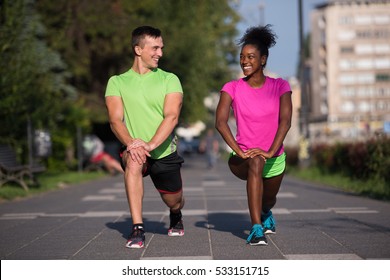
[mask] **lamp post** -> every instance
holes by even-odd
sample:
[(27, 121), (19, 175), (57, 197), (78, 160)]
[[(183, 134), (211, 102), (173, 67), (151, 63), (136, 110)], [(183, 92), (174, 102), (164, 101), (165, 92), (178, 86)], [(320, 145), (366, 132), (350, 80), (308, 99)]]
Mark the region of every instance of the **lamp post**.
[(308, 117), (308, 103), (305, 72), (305, 53), (304, 42), (303, 19), (302, 4), (302, 0), (298, 0), (299, 26), (299, 39), (300, 45), (299, 68), (299, 77), (301, 92), (301, 105), (299, 117), (300, 125), (300, 132), (301, 136), (299, 148), (299, 157), (301, 165), (307, 165), (309, 158), (309, 151), (308, 153), (309, 145), (309, 140)]

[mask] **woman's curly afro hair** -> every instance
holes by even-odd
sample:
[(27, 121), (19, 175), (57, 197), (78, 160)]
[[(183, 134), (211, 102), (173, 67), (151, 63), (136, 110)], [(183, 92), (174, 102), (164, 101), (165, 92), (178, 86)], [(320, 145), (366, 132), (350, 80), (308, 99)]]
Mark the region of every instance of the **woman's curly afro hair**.
[(277, 36), (272, 30), (270, 24), (263, 26), (257, 26), (248, 28), (245, 33), (238, 41), (238, 45), (243, 46), (250, 44), (255, 46), (259, 50), (261, 55), (265, 55), (268, 57), (269, 54), (268, 49), (272, 47), (276, 44), (276, 40)]

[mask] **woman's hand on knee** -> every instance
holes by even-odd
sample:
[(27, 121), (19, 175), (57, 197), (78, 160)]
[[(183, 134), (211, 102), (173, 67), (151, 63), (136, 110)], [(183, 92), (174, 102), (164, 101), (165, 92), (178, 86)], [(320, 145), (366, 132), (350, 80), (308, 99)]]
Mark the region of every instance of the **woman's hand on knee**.
[(253, 148), (246, 151), (245, 154), (247, 158), (253, 158), (257, 156), (258, 156), (264, 159), (265, 162), (268, 157), (268, 154), (264, 151), (258, 148)]

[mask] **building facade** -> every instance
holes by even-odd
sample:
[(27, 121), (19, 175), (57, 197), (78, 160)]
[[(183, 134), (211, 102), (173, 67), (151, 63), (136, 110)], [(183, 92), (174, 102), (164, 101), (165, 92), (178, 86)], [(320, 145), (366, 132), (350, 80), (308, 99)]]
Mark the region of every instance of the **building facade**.
[(311, 14), (311, 54), (310, 65), (311, 69), (310, 108), (310, 123), (309, 127), (311, 140), (327, 140), (331, 139), (337, 141), (363, 139), (370, 137), (376, 133), (381, 133), (390, 120), (390, 0), (373, 0), (369, 1), (349, 0), (331, 0), (326, 3), (318, 6)]

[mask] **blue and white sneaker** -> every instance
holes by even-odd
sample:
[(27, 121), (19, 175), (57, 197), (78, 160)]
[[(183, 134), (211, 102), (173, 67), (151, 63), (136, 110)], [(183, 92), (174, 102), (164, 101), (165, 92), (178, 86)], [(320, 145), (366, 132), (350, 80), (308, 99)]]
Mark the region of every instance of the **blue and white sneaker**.
[(274, 218), (273, 219), (272, 211), (267, 212), (269, 213), (262, 213), (261, 217), (264, 233), (265, 234), (275, 234), (276, 232), (276, 222)]
[(267, 239), (266, 238), (263, 232), (263, 227), (259, 224), (254, 224), (246, 241), (247, 243), (248, 244), (252, 246), (263, 245), (268, 245)]

